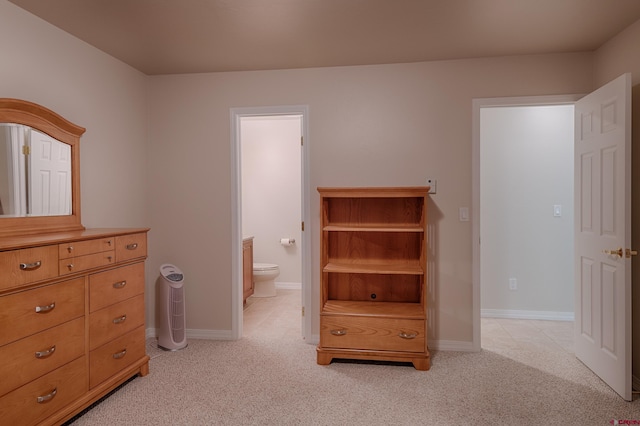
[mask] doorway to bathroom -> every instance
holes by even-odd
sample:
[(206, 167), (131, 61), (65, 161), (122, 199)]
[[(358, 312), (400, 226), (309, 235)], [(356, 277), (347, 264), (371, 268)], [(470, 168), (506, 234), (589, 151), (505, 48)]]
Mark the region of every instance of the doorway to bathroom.
[[(308, 174), (307, 160), (308, 142), (307, 129), (308, 115), (306, 106), (291, 106), (287, 107), (232, 108), (233, 175), (233, 195), (235, 207), (233, 229), (235, 246), (233, 260), (233, 335), (238, 338), (257, 329), (270, 332), (265, 326), (280, 330), (287, 326), (282, 321), (288, 321), (305, 339), (310, 329), (310, 321), (304, 315), (304, 307), (309, 305), (306, 300), (310, 295), (310, 263), (304, 260), (309, 258), (310, 244), (303, 230), (304, 221), (309, 223)], [(242, 249), (252, 244), (254, 273), (261, 282), (256, 282), (254, 294), (247, 299), (243, 284)], [(275, 282), (263, 282), (263, 275), (272, 273), (261, 271), (265, 268), (275, 272)]]

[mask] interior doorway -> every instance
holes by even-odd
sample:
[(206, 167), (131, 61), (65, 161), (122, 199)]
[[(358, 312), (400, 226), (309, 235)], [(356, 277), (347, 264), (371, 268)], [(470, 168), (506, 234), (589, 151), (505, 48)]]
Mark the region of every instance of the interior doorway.
[(475, 99), (473, 105), (473, 192), (474, 328), (473, 349), (481, 349), (481, 316), (501, 318), (573, 320), (573, 104), (580, 96)]
[[(300, 311), (302, 338), (308, 338), (311, 326), (310, 318), (304, 316), (305, 307), (310, 305), (310, 242), (303, 229), (303, 222), (309, 222), (308, 157), (308, 106), (279, 106), (254, 108), (235, 108), (231, 110), (232, 132), (232, 197), (234, 209), (232, 217), (233, 249), (232, 261), (233, 265), (232, 330), (235, 338), (241, 338), (243, 329), (242, 239), (249, 236), (254, 237), (254, 262), (276, 264), (280, 267), (280, 276), (276, 279), (278, 286), (291, 287), (299, 284), (301, 291)], [(289, 245), (283, 243), (282, 238), (294, 241)]]

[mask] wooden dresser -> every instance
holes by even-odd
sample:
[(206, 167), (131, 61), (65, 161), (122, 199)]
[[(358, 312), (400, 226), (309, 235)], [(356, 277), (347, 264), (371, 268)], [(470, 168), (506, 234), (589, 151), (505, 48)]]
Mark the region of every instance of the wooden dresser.
[(64, 422), (136, 374), (148, 375), (148, 358), (145, 347), (145, 260), (147, 256), (147, 229), (88, 229), (56, 233), (0, 237), (0, 419), (7, 424), (34, 425), (52, 425)]
[(328, 365), (334, 358), (411, 362), (417, 370), (429, 370), (430, 362), (426, 332), (426, 206), (428, 187), (395, 188), (319, 188), (321, 211), (321, 271), (320, 342), (317, 349), (317, 364)]

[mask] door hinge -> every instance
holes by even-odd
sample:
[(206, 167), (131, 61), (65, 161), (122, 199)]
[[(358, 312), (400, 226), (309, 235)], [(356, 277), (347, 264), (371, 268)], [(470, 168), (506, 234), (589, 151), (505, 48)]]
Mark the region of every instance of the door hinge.
[(301, 222), (301, 230), (304, 231), (304, 222), (305, 221)]
[(304, 140), (302, 135), (300, 138), (301, 142), (301, 146), (305, 145), (304, 144)]
[(30, 155), (30, 146), (26, 145), (23, 145), (22, 148), (23, 155), (28, 156), (26, 155)]
[(305, 309), (304, 305), (301, 309), (302, 315), (304, 318), (305, 314)]

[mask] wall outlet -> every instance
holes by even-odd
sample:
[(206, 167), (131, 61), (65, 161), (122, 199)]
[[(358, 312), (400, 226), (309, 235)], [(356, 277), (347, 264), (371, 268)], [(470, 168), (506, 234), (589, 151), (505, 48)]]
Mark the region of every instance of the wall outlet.
[(509, 281), (509, 289), (512, 290), (517, 290), (517, 279), (515, 278), (510, 278)]
[(436, 194), (436, 192), (437, 180), (433, 178), (427, 178), (426, 181), (427, 186), (429, 186), (430, 187), (429, 194)]

